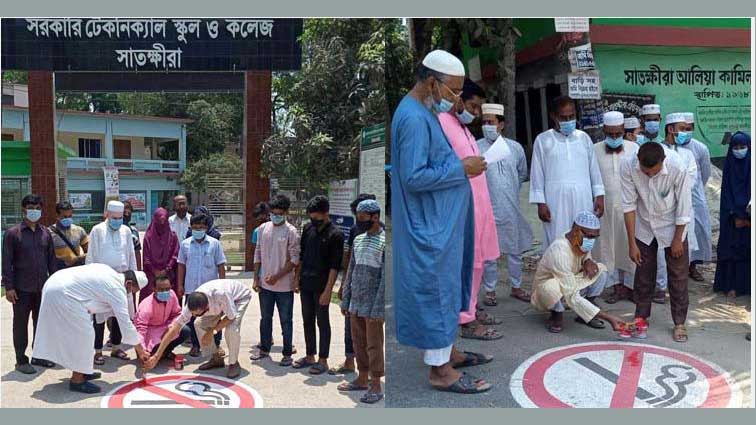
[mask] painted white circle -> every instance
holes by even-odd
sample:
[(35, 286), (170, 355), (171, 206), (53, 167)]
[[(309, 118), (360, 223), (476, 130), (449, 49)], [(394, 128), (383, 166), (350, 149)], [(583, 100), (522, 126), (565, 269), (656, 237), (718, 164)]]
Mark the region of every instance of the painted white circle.
[(252, 388), (242, 383), (217, 376), (188, 373), (175, 373), (170, 374), (151, 376), (145, 380), (141, 380), (122, 385), (110, 391), (101, 401), (101, 408), (252, 408), (263, 408), (263, 398)]
[[(681, 408), (710, 407), (742, 407), (742, 394), (739, 387), (729, 375), (718, 366), (700, 358), (680, 351), (644, 344), (611, 341), (568, 345), (539, 352), (522, 363), (513, 374), (510, 381), (510, 390), (517, 403), (523, 407), (574, 407), (605, 408), (609, 407), (660, 408), (670, 407)], [(535, 382), (536, 376), (542, 382)], [(725, 403), (724, 397), (729, 397)]]

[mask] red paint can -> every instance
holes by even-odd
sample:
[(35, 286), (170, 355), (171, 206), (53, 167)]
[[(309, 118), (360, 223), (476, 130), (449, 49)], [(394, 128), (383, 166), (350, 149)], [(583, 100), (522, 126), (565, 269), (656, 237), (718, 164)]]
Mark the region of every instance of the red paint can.
[(174, 368), (177, 370), (183, 370), (184, 366), (184, 355), (175, 355), (174, 362)]

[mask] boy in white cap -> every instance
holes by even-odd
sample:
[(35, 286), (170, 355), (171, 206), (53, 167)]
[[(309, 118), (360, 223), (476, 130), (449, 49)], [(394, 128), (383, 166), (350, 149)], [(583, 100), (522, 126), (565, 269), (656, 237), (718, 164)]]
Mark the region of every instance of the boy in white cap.
[(88, 264), (58, 271), (48, 279), (43, 289), (39, 321), (33, 352), (35, 356), (51, 360), (72, 372), (68, 388), (72, 391), (91, 394), (100, 392), (100, 387), (89, 381), (100, 378), (101, 374), (94, 372), (92, 362), (93, 348), (96, 336), (91, 324), (93, 315), (96, 323), (104, 324), (107, 318), (114, 317), (122, 332), (122, 343), (135, 347), (139, 359), (144, 362), (150, 356), (139, 343), (138, 333), (131, 319), (131, 311), (128, 300), (133, 298), (134, 294), (147, 285), (147, 277), (143, 272), (130, 270), (120, 273), (103, 264)]
[[(527, 220), (522, 213), (519, 202), (521, 185), (528, 177), (527, 161), (524, 150), (519, 142), (506, 138), (502, 135), (505, 128), (504, 113), (504, 106), (500, 104), (487, 103), (482, 105), (482, 128), (484, 137), (476, 142), (482, 155), (500, 138), (506, 143), (511, 154), (486, 169), (486, 177), (495, 220), (500, 252), (507, 261), (507, 270), (512, 288), (509, 296), (525, 302), (530, 302), (530, 294), (521, 288), (522, 278), (522, 254), (532, 247), (533, 233)], [(486, 292), (484, 304), (491, 306), (497, 305), (496, 286), (499, 278), (498, 260), (484, 262), (483, 286)]]
[(593, 146), (604, 184), (605, 196), (605, 212), (601, 219), (602, 238), (598, 238), (594, 252), (596, 261), (603, 263), (608, 269), (606, 286), (613, 286), (612, 293), (605, 299), (610, 305), (622, 299), (630, 299), (634, 269), (634, 264), (629, 260), (627, 235), (625, 230), (620, 179), (620, 167), (621, 163), (635, 156), (638, 150), (637, 144), (624, 140), (625, 128), (625, 120), (623, 114), (617, 111), (611, 111), (604, 114), (603, 119), (603, 132), (606, 138)]
[(637, 145), (637, 137), (641, 132), (641, 128), (639, 119), (635, 117), (629, 117), (624, 119), (625, 140), (634, 141)]
[(598, 217), (590, 211), (581, 211), (577, 215), (569, 232), (555, 240), (546, 250), (537, 267), (534, 277), (531, 304), (539, 311), (552, 313), (547, 322), (547, 331), (554, 333), (562, 332), (564, 307), (563, 300), (578, 316), (575, 320), (596, 329), (606, 328), (602, 320), (607, 320), (614, 330), (621, 331), (622, 321), (617, 317), (601, 311), (595, 303), (595, 298), (599, 296), (603, 289), (604, 275), (607, 270), (603, 264), (594, 262), (590, 254), (596, 240), (600, 235), (600, 222)]
[[(699, 248), (691, 253), (689, 274), (691, 278), (697, 281), (703, 281), (704, 279), (700, 272), (696, 269), (696, 265), (705, 262), (712, 261), (712, 230), (705, 187), (711, 174), (711, 167), (710, 152), (707, 145), (692, 137), (687, 143), (683, 143), (678, 147), (690, 151), (695, 159), (698, 170), (698, 175), (693, 188), (693, 208), (695, 219), (695, 233)], [(685, 112), (685, 121), (688, 126), (687, 131), (692, 135), (695, 130), (695, 113)]]
[(659, 138), (661, 119), (661, 109), (659, 104), (647, 104), (642, 106), (641, 111), (640, 123), (642, 127), (642, 131), (637, 138), (637, 143), (641, 145), (649, 141), (661, 142), (661, 138)]
[(436, 50), (427, 54), (417, 72), (415, 85), (400, 103), (392, 119), (392, 205), (394, 229), (393, 247), (394, 251), (393, 275), (403, 277), (394, 281), (396, 330), (399, 343), (416, 347), (424, 351), (424, 362), (431, 367), (429, 381), (436, 389), (461, 393), (476, 393), (490, 390), (490, 384), (457, 371), (454, 366), (468, 361), (480, 363), (490, 361), (489, 357), (454, 352), (453, 347), (457, 336), (459, 313), (469, 305), (474, 249), (473, 203), (469, 178), (482, 175), (486, 168), (485, 160), (475, 156), (459, 159), (443, 133), (437, 114), (451, 111), (461, 96), (465, 73), (464, 64), (449, 52)]
[[(107, 205), (106, 220), (94, 226), (89, 235), (90, 242), (85, 261), (86, 264), (105, 264), (117, 272), (122, 273), (129, 270), (137, 270), (137, 265), (131, 230), (123, 222), (124, 203), (117, 201), (109, 201)], [(112, 321), (110, 329), (110, 338), (112, 345), (111, 357), (128, 360), (128, 355), (119, 347), (122, 335), (118, 321)], [(105, 358), (102, 354), (105, 324), (95, 322), (95, 349), (94, 364), (99, 365), (105, 364)], [(135, 311), (133, 298), (129, 297), (129, 304), (132, 317)]]

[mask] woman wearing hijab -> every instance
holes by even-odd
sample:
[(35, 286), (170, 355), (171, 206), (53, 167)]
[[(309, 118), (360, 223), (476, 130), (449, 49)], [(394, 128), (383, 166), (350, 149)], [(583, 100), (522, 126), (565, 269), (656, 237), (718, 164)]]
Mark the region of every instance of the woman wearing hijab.
[[(214, 224), (214, 218), (210, 213), (207, 207), (203, 206), (198, 206), (194, 211), (194, 215), (200, 214), (204, 214), (208, 219), (208, 228), (206, 233), (207, 235), (219, 240), (221, 239), (222, 234), (217, 228)], [(186, 239), (192, 237), (192, 230), (193, 229), (189, 228), (186, 235)]]
[(143, 263), (144, 271), (148, 278), (148, 285), (140, 291), (140, 299), (144, 299), (154, 291), (155, 283), (155, 277), (159, 275), (164, 275), (168, 277), (175, 290), (176, 282), (176, 274), (177, 258), (179, 250), (179, 242), (176, 234), (171, 231), (168, 211), (163, 208), (158, 208), (153, 214), (152, 220), (145, 234), (143, 242)]
[(751, 201), (750, 172), (751, 155), (750, 150), (750, 135), (743, 132), (737, 132), (731, 138), (724, 165), (721, 191), (720, 214), (720, 234), (717, 249), (717, 265), (714, 284), (714, 291), (723, 292), (729, 297), (750, 294), (750, 263), (751, 253), (750, 238), (751, 228), (750, 205)]

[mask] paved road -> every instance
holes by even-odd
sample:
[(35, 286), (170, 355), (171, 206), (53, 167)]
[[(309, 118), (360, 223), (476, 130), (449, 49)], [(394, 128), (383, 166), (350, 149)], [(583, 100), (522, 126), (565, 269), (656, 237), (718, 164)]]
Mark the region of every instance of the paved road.
[[(240, 381), (256, 390), (262, 396), (265, 407), (330, 407), (341, 408), (364, 407), (359, 401), (360, 392), (348, 394), (338, 392), (336, 386), (346, 378), (326, 375), (313, 376), (292, 368), (282, 368), (276, 363), (280, 358), (281, 331), (276, 319), (274, 319), (274, 342), (278, 344), (274, 347), (273, 359), (253, 363), (249, 358), (250, 348), (259, 341), (259, 303), (255, 296), (247, 311), (243, 325), (240, 361), (243, 371)], [(89, 396), (67, 391), (67, 382), (70, 372), (59, 368), (43, 371), (33, 376), (23, 375), (13, 370), (14, 356), (11, 336), (12, 312), (7, 302), (3, 299), (0, 303), (1, 314), (2, 350), (2, 381), (0, 399), (2, 407), (99, 407), (102, 395)], [(135, 381), (137, 370), (135, 361), (125, 362), (109, 358), (106, 364), (98, 369), (105, 375), (97, 382), (106, 392), (119, 385)], [(335, 365), (344, 359), (343, 346), (344, 319), (337, 306), (332, 304), (330, 313), (332, 329), (331, 364)], [(295, 296), (294, 343), (300, 352), (295, 358), (303, 354), (305, 345), (300, 311), (299, 298)], [(184, 372), (194, 372), (200, 362), (187, 356), (190, 362), (185, 368)], [(160, 373), (172, 372), (166, 365), (155, 370)], [(225, 369), (208, 373), (214, 375), (225, 376)], [(177, 353), (188, 352), (188, 348), (179, 347)], [(251, 286), (251, 278), (241, 280)], [(374, 407), (382, 407), (384, 402), (380, 402)], [(135, 357), (132, 349), (130, 355)]]

